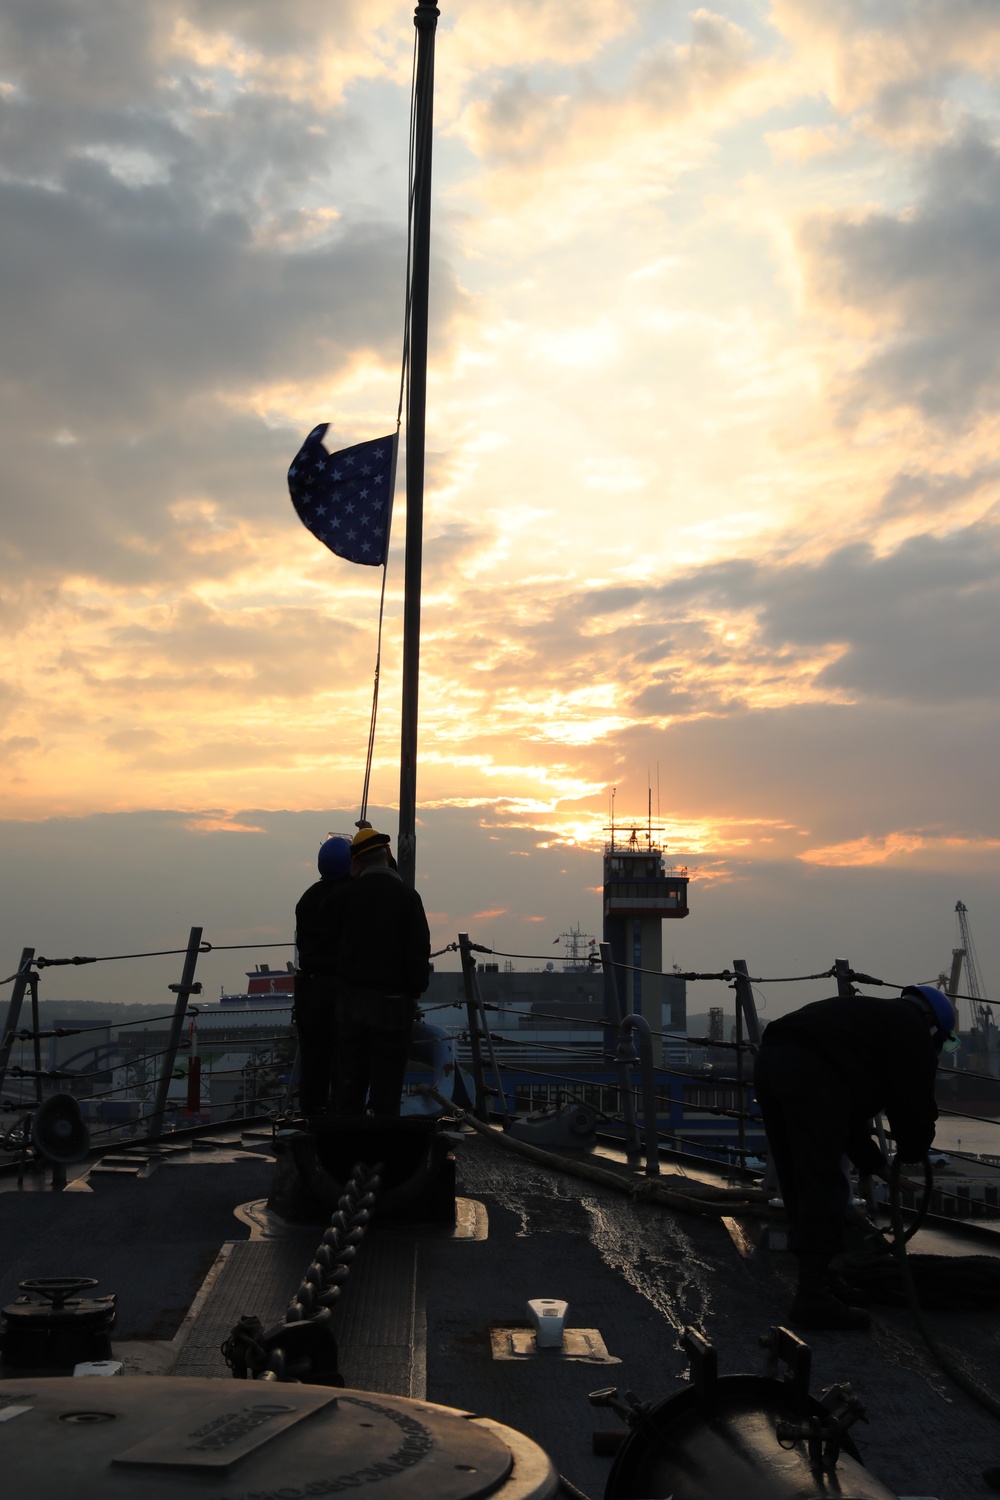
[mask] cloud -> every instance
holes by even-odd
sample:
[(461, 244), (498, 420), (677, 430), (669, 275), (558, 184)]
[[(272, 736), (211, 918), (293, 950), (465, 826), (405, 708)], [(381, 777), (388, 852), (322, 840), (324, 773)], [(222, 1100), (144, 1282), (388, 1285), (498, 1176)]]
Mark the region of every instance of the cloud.
[[(658, 38), (637, 54), (625, 79), (612, 70), (610, 83), (596, 70), (581, 70), (574, 78), (532, 66), (530, 59), (478, 82), (452, 128), (485, 167), (467, 185), (481, 206), (490, 255), (522, 252), (525, 242), (540, 245), (566, 240), (585, 223), (600, 224), (611, 209), (640, 211), (711, 151), (711, 136), (737, 119), (773, 106), (788, 95), (789, 84), (781, 67), (759, 51), (751, 34), (723, 15), (701, 7), (688, 16), (687, 41)], [(479, 249), (479, 241), (469, 228), (465, 233)]]
[(918, 832), (894, 832), (877, 837), (867, 836), (820, 848), (809, 849), (797, 856), (805, 863), (830, 867), (853, 867), (884, 864), (889, 861), (925, 852), (939, 870), (946, 866), (965, 868), (976, 855), (993, 855), (1000, 847), (1000, 840), (976, 838), (946, 838), (931, 836)]
[[(938, 855), (953, 872), (990, 870), (996, 725), (996, 205), (1000, 198), (992, 102), (997, 26), (993, 5), (803, 0), (695, 11), (624, 1), (504, 0), (443, 13), (440, 34), (422, 654), (420, 795), (429, 887), (447, 936), (485, 911), (499, 943), (527, 952), (528, 914), (566, 930), (591, 909), (609, 783), (639, 811), (659, 764), (671, 854), (700, 861), (698, 922), (678, 924), (670, 940), (717, 969), (720, 946), (765, 942), (809, 972), (832, 955), (842, 913), (867, 942), (887, 901), (901, 952), (908, 899), (923, 921), (942, 897), (920, 882)], [(189, 870), (208, 871), (196, 894), (215, 926), (273, 930), (311, 874), (318, 833), (273, 809), (352, 803), (364, 771), (380, 577), (335, 561), (304, 533), (289, 506), (283, 475), (304, 431), (328, 419), (335, 445), (387, 430), (398, 399), (412, 1), (166, 0), (8, 6), (2, 17), (0, 252), (4, 257), (1, 441), (5, 458), (3, 733), (16, 758), (3, 803), (18, 817), (119, 808), (121, 820), (32, 824), (50, 866), (80, 845), (97, 863), (108, 914), (151, 848), (169, 851), (170, 879), (150, 888), (185, 935)], [(399, 523), (388, 580), (373, 801), (396, 796), (402, 593)], [(295, 827), (309, 847), (279, 894), (268, 884)], [(33, 922), (50, 916), (40, 852), (35, 876)], [(74, 918), (72, 880), (60, 891), (59, 920)]]
[[(299, 94), (268, 67), (294, 49), (337, 58), (353, 80), (394, 74), (381, 26), (399, 21), (398, 52), (407, 55), (413, 25), (405, 6), (347, 1), (322, 21), (323, 47), (314, 45), (321, 8), (305, 0), (283, 7), (280, 21), (263, 5), (116, 4), (9, 7), (0, 20), (6, 87), (0, 94), (0, 141), (6, 166), (0, 185), (0, 303), (7, 335), (0, 356), (4, 401), (0, 430), (11, 509), (2, 547), (20, 581), (28, 556), (36, 579), (76, 572), (132, 585), (232, 572), (255, 544), (275, 545), (239, 524), (280, 504), (289, 454), (314, 421), (332, 419), (334, 437), (350, 442), (390, 420), (398, 383), (405, 267), (405, 90), (391, 94), (399, 106), (398, 199), (391, 213), (371, 183), (387, 187), (383, 143), (345, 98)], [(438, 244), (433, 273), (432, 360), (449, 358), (468, 301)], [(174, 508), (210, 502), (232, 542), (193, 563)], [(225, 55), (202, 51), (191, 38), (210, 32), (233, 43)]]
[(333, 105), (356, 78), (378, 78), (408, 68), (412, 7), (398, 0), (339, 0), (333, 11), (318, 0), (289, 0), (278, 8), (253, 0), (118, 0), (91, 8), (74, 0), (58, 0), (44, 7), (16, 3), (5, 8), (1, 32), (8, 68), (30, 95), (52, 96), (69, 106), (97, 111), (134, 98), (145, 102), (158, 86), (172, 89), (184, 103), (219, 77), (242, 89), (314, 95)]
[(591, 77), (582, 88), (542, 87), (523, 71), (501, 79), (487, 99), (470, 105), (463, 119), (463, 136), (482, 158), (539, 166), (542, 162), (579, 160), (592, 153), (596, 145), (605, 152), (626, 133), (634, 133), (636, 126), (676, 120), (717, 104), (750, 70), (755, 49), (747, 33), (724, 17), (701, 8), (690, 15), (690, 42), (680, 44), (664, 41), (648, 49), (637, 60), (633, 74), (617, 92), (606, 91)]
[(262, 824), (245, 822), (224, 813), (208, 813), (187, 819), (184, 826), (192, 831), (202, 833), (213, 833), (262, 834), (267, 831)]
[[(109, 643), (119, 659), (110, 687), (115, 692), (129, 691), (130, 671), (144, 676), (148, 690), (174, 693), (181, 689), (194, 689), (210, 675), (212, 695), (231, 688), (238, 696), (293, 697), (316, 692), (315, 643), (329, 633), (324, 655), (327, 670), (335, 670), (353, 657), (361, 632), (348, 620), (297, 605), (231, 612), (188, 599), (157, 624), (136, 623), (112, 628)], [(85, 669), (94, 676), (99, 669), (96, 662)], [(213, 664), (206, 674), (206, 660)]]
[(458, 14), (447, 38), (448, 56), (460, 70), (478, 73), (534, 63), (567, 65), (583, 63), (634, 26), (638, 6), (628, 0), (501, 0), (487, 7), (467, 7)]
[(852, 136), (840, 126), (832, 124), (823, 126), (797, 126), (765, 133), (764, 138), (774, 157), (780, 161), (788, 160), (802, 163), (847, 149), (852, 143)]
[[(635, 706), (669, 705), (680, 680), (686, 685), (697, 663), (703, 694), (715, 676), (733, 693), (743, 671), (741, 697), (752, 703), (762, 687), (782, 676), (801, 687), (803, 674), (818, 691), (919, 704), (949, 704), (996, 698), (995, 639), (1000, 627), (1000, 531), (992, 520), (939, 536), (913, 536), (882, 556), (862, 542), (835, 549), (818, 562), (729, 560), (686, 571), (664, 585), (596, 590), (586, 598), (587, 608), (599, 616), (634, 611), (642, 622), (612, 633), (621, 658), (623, 643), (669, 634), (660, 648), (665, 656), (679, 645), (688, 658), (682, 675), (675, 667), (653, 684)], [(704, 630), (704, 621), (712, 615), (737, 622), (746, 615), (752, 623), (736, 632), (717, 627), (713, 635)], [(679, 699), (681, 710), (711, 705), (703, 698), (698, 705)], [(655, 661), (655, 646), (642, 652), (646, 662)], [(693, 620), (693, 639), (689, 639), (686, 618)], [(716, 654), (724, 639), (726, 656)]]
[(893, 833), (879, 837), (866, 836), (831, 846), (804, 851), (799, 857), (805, 863), (837, 867), (849, 867), (881, 864), (892, 858), (912, 853), (922, 848), (924, 841), (920, 835), (900, 833)]
[[(191, 924), (201, 925), (214, 950), (199, 957), (197, 975), (208, 995), (239, 987), (243, 971), (262, 959), (279, 966), (290, 956), (294, 903), (314, 878), (316, 849), (330, 827), (349, 827), (353, 814), (345, 807), (296, 812), (243, 809), (229, 817), (205, 807), (202, 813), (152, 811), (2, 824), (3, 848), (19, 873), (0, 909), (0, 946), (14, 968), (24, 945), (49, 957), (184, 948)], [(993, 971), (1000, 955), (987, 915), (995, 885), (996, 851), (985, 850), (943, 886), (933, 858), (836, 868), (739, 852), (728, 860), (729, 879), (701, 879), (691, 885), (691, 917), (663, 925), (665, 965), (714, 972), (743, 956), (756, 974), (791, 975), (818, 972), (839, 956), (890, 982), (932, 978), (950, 958), (954, 900), (961, 894), (972, 915), (984, 976)], [(449, 809), (423, 814), (418, 847), (418, 884), (432, 918), (432, 946), (441, 948), (461, 931), (502, 951), (540, 955), (514, 963), (520, 969), (541, 966), (553, 952), (551, 938), (578, 925), (586, 932), (600, 932), (600, 850), (539, 847), (540, 832), (491, 827), (498, 841), (485, 837), (476, 810)], [(183, 951), (164, 957), (42, 971), (42, 997), (159, 1002), (169, 1011)], [(765, 1018), (826, 993), (821, 987), (788, 984), (761, 989)], [(711, 991), (710, 985), (689, 987), (689, 1007), (697, 1010)], [(372, 811), (378, 826), (395, 827), (392, 810), (380, 806)], [(274, 943), (273, 949), (222, 950), (222, 944)], [(457, 957), (443, 954), (437, 966), (457, 969)], [(509, 912), (478, 919), (505, 901)], [(250, 841), (233, 835), (240, 825), (251, 831)]]
[[(401, 230), (359, 223), (338, 229), (330, 245), (284, 252), (255, 244), (250, 223), (237, 212), (208, 214), (185, 196), (157, 186), (127, 188), (97, 162), (75, 164), (58, 190), (23, 184), (0, 183), (0, 253), (7, 268), (3, 306), (8, 333), (3, 358), (8, 380), (46, 391), (50, 411), (60, 420), (70, 411), (85, 430), (95, 419), (122, 432), (137, 421), (157, 416), (167, 396), (192, 398), (220, 384), (243, 386), (276, 378), (301, 379), (320, 368), (332, 375), (362, 352), (396, 362), (399, 336), (399, 293), (405, 249)], [(436, 288), (446, 325), (455, 293), (445, 282)]]
[(41, 741), (35, 736), (23, 736), (10, 736), (0, 741), (0, 757), (9, 761), (14, 761), (22, 756), (41, 749)]
[(941, 134), (947, 127), (949, 114), (947, 84), (965, 74), (990, 80), (1000, 75), (1000, 20), (992, 0), (918, 0), (900, 6), (889, 0), (774, 0), (770, 19), (793, 46), (835, 108), (843, 113), (857, 113), (867, 128), (903, 142)]
[(923, 176), (923, 192), (915, 203), (900, 211), (873, 211), (861, 216), (838, 214), (807, 220), (799, 238), (812, 308), (832, 321), (846, 320), (866, 350), (856, 370), (846, 379), (839, 399), (847, 418), (857, 423), (869, 408), (913, 407), (926, 419), (953, 431), (970, 428), (978, 416), (993, 409), (1000, 384), (1000, 302), (996, 294), (996, 265), (1000, 249), (1000, 152), (989, 141), (970, 135), (933, 153)]
[(990, 462), (974, 468), (969, 473), (943, 472), (938, 473), (916, 472), (905, 469), (897, 474), (886, 488), (880, 500), (880, 510), (886, 517), (909, 516), (923, 516), (929, 520), (939, 518), (957, 505), (969, 500), (978, 501), (985, 510), (995, 495), (1000, 477), (1000, 463)]

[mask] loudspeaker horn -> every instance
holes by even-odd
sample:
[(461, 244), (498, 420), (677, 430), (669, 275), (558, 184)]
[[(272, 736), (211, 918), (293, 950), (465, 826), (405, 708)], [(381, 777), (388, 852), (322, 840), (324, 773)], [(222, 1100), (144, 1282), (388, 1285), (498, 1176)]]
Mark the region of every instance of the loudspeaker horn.
[(56, 1163), (71, 1164), (85, 1158), (90, 1147), (90, 1132), (83, 1118), (79, 1103), (74, 1097), (66, 1094), (55, 1094), (46, 1099), (34, 1113), (31, 1129), (32, 1144), (41, 1155)]

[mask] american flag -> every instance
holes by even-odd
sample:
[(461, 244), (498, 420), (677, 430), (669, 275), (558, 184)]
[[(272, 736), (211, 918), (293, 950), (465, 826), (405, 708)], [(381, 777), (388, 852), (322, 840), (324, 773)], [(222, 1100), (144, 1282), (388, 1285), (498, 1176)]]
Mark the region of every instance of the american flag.
[(322, 443), (329, 424), (322, 424), (309, 434), (288, 471), (289, 492), (296, 512), (308, 530), (336, 554), (354, 563), (382, 566), (387, 556), (397, 440), (396, 434), (354, 445), (330, 455)]

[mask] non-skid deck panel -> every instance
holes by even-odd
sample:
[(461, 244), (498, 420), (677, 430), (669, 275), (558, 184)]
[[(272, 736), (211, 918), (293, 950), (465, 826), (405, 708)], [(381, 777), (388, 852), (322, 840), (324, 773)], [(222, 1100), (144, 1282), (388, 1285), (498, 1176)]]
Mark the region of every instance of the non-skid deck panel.
[(416, 1305), (416, 1242), (408, 1236), (375, 1232), (363, 1240), (335, 1316), (340, 1368), (349, 1386), (389, 1394), (423, 1396), (423, 1344)]
[[(414, 1344), (421, 1346), (415, 1335), (414, 1297), (416, 1246), (410, 1239), (369, 1235), (362, 1244), (334, 1315), (341, 1373), (351, 1387), (407, 1396), (421, 1387), (422, 1371), (414, 1369)], [(267, 1327), (279, 1321), (302, 1279), (318, 1240), (315, 1229), (291, 1238), (233, 1243), (213, 1279), (172, 1369), (171, 1374), (229, 1377), (230, 1373), (220, 1348), (242, 1315), (256, 1314)]]
[(177, 1375), (230, 1377), (231, 1373), (221, 1353), (221, 1346), (242, 1315), (256, 1314), (267, 1327), (279, 1321), (298, 1286), (313, 1254), (315, 1235), (269, 1241), (248, 1241), (231, 1244), (226, 1258), (193, 1322), (171, 1373)]

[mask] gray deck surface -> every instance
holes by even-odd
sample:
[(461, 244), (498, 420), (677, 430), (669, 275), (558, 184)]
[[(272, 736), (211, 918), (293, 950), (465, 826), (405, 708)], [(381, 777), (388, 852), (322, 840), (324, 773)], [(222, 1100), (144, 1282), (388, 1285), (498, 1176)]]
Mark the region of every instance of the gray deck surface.
[[(470, 1136), (458, 1148), (459, 1191), (487, 1208), (490, 1233), (480, 1240), (375, 1228), (363, 1245), (337, 1313), (342, 1371), (351, 1386), (418, 1395), (425, 1364), (427, 1399), (485, 1415), (521, 1430), (547, 1448), (560, 1470), (595, 1500), (602, 1495), (611, 1460), (592, 1456), (591, 1430), (616, 1427), (614, 1415), (589, 1408), (587, 1392), (612, 1383), (657, 1400), (677, 1390), (687, 1364), (677, 1344), (681, 1327), (694, 1323), (717, 1344), (721, 1374), (764, 1371), (757, 1338), (788, 1315), (793, 1270), (787, 1254), (764, 1250), (742, 1256), (721, 1222), (676, 1214), (537, 1167)], [(28, 1275), (91, 1274), (120, 1295), (120, 1338), (171, 1338), (224, 1243), (238, 1241), (201, 1305), (181, 1351), (176, 1373), (224, 1373), (217, 1347), (241, 1312), (277, 1317), (299, 1282), (320, 1233), (306, 1228), (286, 1240), (247, 1241), (247, 1227), (233, 1216), (235, 1206), (267, 1194), (268, 1163), (206, 1152), (157, 1168), (149, 1178), (97, 1178), (92, 1193), (0, 1192), (0, 1298), (11, 1300), (18, 1280)], [(994, 1494), (981, 1479), (982, 1469), (1000, 1463), (1000, 1426), (937, 1371), (905, 1311), (878, 1309), (872, 1334), (812, 1334), (814, 1392), (836, 1381), (850, 1381), (867, 1408), (871, 1424), (853, 1431), (868, 1467), (900, 1495), (962, 1500)], [(493, 1360), (490, 1326), (526, 1322), (526, 1302), (533, 1297), (564, 1298), (572, 1327), (596, 1329), (620, 1365), (577, 1364), (554, 1352), (523, 1360)], [(989, 1388), (1000, 1389), (1000, 1337), (997, 1314), (930, 1314), (937, 1335)]]
[(94, 1192), (43, 1193), (7, 1191), (0, 1193), (0, 1306), (14, 1300), (20, 1280), (31, 1277), (80, 1275), (97, 1277), (100, 1283), (94, 1295), (119, 1292), (117, 1337), (124, 1340), (172, 1339), (224, 1240), (242, 1239), (250, 1232), (232, 1217), (237, 1204), (268, 1192), (270, 1163), (253, 1157), (214, 1163), (207, 1154), (188, 1165), (162, 1165), (146, 1178), (100, 1176), (92, 1179)]
[[(721, 1374), (764, 1372), (758, 1337), (787, 1318), (794, 1283), (791, 1256), (766, 1250), (744, 1258), (721, 1223), (629, 1201), (605, 1189), (541, 1170), (476, 1139), (459, 1148), (460, 1191), (487, 1204), (491, 1230), (486, 1242), (420, 1245), (420, 1257), (428, 1304), (428, 1399), (469, 1406), (523, 1431), (547, 1448), (559, 1470), (595, 1499), (602, 1494), (611, 1462), (590, 1452), (592, 1427), (615, 1428), (613, 1414), (588, 1408), (587, 1391), (614, 1384), (655, 1400), (675, 1392), (687, 1365), (677, 1339), (684, 1324), (694, 1324), (717, 1344)], [(871, 1424), (852, 1431), (867, 1466), (899, 1495), (955, 1500), (996, 1494), (980, 1479), (983, 1468), (1000, 1463), (1000, 1425), (947, 1380), (930, 1359), (906, 1311), (877, 1309), (872, 1334), (811, 1334), (814, 1394), (836, 1381), (849, 1381), (867, 1408)], [(576, 1365), (543, 1355), (532, 1361), (491, 1361), (490, 1322), (525, 1320), (525, 1302), (533, 1297), (559, 1297), (570, 1302), (568, 1324), (598, 1329), (619, 1367)], [(1000, 1390), (1000, 1320), (996, 1314), (929, 1314), (939, 1339), (991, 1390)]]

